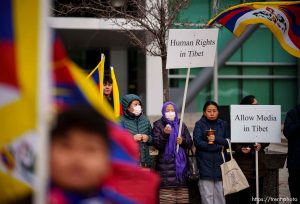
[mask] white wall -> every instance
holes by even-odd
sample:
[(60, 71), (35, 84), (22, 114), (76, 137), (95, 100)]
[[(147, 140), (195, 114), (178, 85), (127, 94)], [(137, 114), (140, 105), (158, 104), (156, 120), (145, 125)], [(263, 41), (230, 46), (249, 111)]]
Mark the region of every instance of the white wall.
[(114, 48), (110, 49), (110, 65), (114, 67), (115, 72), (118, 83), (119, 90), (120, 94), (120, 98), (126, 94), (127, 94), (128, 77), (128, 64), (127, 49), (112, 49)]
[(147, 109), (146, 111), (148, 116), (155, 115), (161, 115), (161, 110), (163, 102), (163, 90), (162, 75), (161, 66), (162, 68), (161, 58), (159, 57), (155, 57), (147, 55), (146, 56), (146, 99)]

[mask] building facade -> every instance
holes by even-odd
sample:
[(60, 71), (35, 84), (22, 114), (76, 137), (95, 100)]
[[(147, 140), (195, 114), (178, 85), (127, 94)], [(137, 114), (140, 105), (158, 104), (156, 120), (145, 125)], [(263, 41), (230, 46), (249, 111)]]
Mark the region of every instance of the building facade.
[[(201, 112), (205, 100), (214, 100), (217, 94), (217, 101), (222, 105), (238, 104), (242, 97), (249, 94), (255, 95), (260, 104), (281, 105), (283, 114), (300, 101), (299, 86), (300, 63), (298, 59), (290, 55), (282, 49), (277, 40), (266, 26), (260, 26), (254, 33), (235, 50), (230, 58), (219, 67), (216, 76), (218, 87), (214, 90), (213, 79), (202, 88), (187, 108), (188, 112)], [(50, 18), (52, 27), (60, 34), (72, 59), (88, 71), (94, 68), (100, 59), (100, 53), (104, 53), (106, 57), (106, 67), (114, 66), (119, 84), (121, 96), (127, 93), (135, 93), (140, 95), (145, 102), (147, 115), (159, 115), (162, 103), (162, 86), (161, 63), (160, 58), (147, 55), (131, 44), (129, 40), (112, 21), (90, 17), (54, 17)], [(244, 2), (240, 0), (217, 1), (205, 0), (190, 0), (189, 6), (180, 12), (177, 19), (178, 24), (189, 22), (186, 26), (174, 26), (174, 28), (199, 28), (213, 17), (214, 13)], [(170, 84), (171, 100), (178, 102), (182, 100), (186, 69), (171, 70), (169, 76)], [(235, 38), (226, 28), (221, 27), (219, 32), (218, 45), (218, 54), (225, 52), (231, 40)], [(203, 68), (192, 68), (190, 84), (201, 74)], [(131, 29), (135, 30), (143, 35), (143, 31), (132, 27)], [(212, 4), (217, 2), (217, 7)]]

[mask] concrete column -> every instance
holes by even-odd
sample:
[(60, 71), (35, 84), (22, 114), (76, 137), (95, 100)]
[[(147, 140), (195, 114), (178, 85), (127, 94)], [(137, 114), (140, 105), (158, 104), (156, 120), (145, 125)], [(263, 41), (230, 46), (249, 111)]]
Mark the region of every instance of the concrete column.
[(128, 86), (128, 64), (127, 49), (125, 48), (123, 49), (111, 49), (110, 52), (110, 56), (111, 62), (110, 60), (110, 65), (114, 67), (115, 72), (118, 83), (120, 95), (120, 97), (125, 96), (123, 95), (127, 94)]
[(213, 91), (214, 95), (214, 99), (213, 100), (218, 103), (219, 103), (218, 100), (219, 96), (218, 98), (219, 94), (218, 93), (219, 88), (218, 73), (218, 61), (217, 61), (218, 59), (217, 54), (219, 53), (216, 53), (215, 59), (215, 63), (213, 77), (213, 83), (214, 93)]
[(161, 109), (163, 102), (163, 93), (162, 72), (162, 65), (161, 58), (148, 55), (146, 55), (146, 113), (148, 116), (155, 115), (161, 115)]
[(137, 92), (138, 94), (144, 102), (145, 108), (147, 108), (146, 97), (147, 99), (146, 94), (147, 90), (146, 89), (146, 60), (146, 55), (144, 53), (138, 52), (137, 55), (137, 71), (138, 81), (137, 79), (138, 84), (138, 88)]

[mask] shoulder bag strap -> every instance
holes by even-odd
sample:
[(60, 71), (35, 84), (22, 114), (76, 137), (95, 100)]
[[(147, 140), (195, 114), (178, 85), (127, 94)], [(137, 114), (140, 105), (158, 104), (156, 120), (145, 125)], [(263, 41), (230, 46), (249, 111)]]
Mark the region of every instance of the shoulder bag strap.
[[(231, 144), (230, 140), (228, 139), (226, 139), (227, 142), (229, 146), (229, 150), (231, 159), (233, 159), (232, 151)], [(226, 162), (224, 154), (224, 146), (223, 146), (221, 151), (222, 157), (224, 162)]]

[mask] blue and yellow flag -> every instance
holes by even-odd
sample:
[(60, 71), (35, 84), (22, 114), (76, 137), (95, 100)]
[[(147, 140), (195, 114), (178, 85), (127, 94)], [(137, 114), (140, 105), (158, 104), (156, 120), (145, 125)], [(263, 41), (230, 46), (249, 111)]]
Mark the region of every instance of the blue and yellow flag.
[(0, 188), (0, 203), (7, 203), (13, 199), (27, 195), (31, 192), (35, 181), (34, 170), (37, 148), (37, 126), (38, 98), (37, 94), (38, 88), (38, 77), (39, 71), (38, 66), (40, 53), (39, 48), (40, 12), (40, 0), (28, 0), (24, 1), (16, 0), (2, 0), (0, 8), (0, 91)]
[[(104, 54), (101, 54), (101, 59), (97, 66), (91, 71), (87, 77), (87, 79), (88, 79), (92, 78), (99, 88), (99, 94), (100, 92), (99, 99), (100, 97), (100, 102), (103, 103), (104, 99), (103, 86), (104, 74), (104, 70), (105, 58)], [(110, 74), (112, 81), (112, 90), (113, 104), (114, 114), (117, 119), (120, 115), (121, 111), (120, 99), (118, 85), (115, 73), (113, 67), (110, 67)]]
[(53, 58), (54, 63), (53, 74), (55, 105), (58, 110), (77, 104), (88, 104), (97, 110), (110, 120), (115, 121), (116, 119), (110, 106), (106, 100), (101, 101), (97, 87), (93, 80), (87, 79), (85, 74), (73, 61), (69, 59), (60, 40), (56, 39), (54, 43), (53, 55), (54, 59)]
[(104, 73), (105, 55), (103, 54), (101, 54), (101, 59), (97, 66), (91, 71), (87, 77), (87, 79), (92, 78), (97, 85), (98, 85), (99, 89), (100, 96), (100, 100), (102, 103), (104, 99), (103, 92), (103, 87)]
[(211, 25), (217, 21), (228, 29), (232, 32), (238, 37), (242, 34), (247, 26), (251, 24), (256, 24), (261, 23), (268, 27), (275, 36), (281, 45), (287, 52), (296, 57), (300, 58), (300, 1), (281, 1), (277, 2), (263, 2), (247, 3), (234, 6), (222, 12), (208, 22), (208, 25)]

